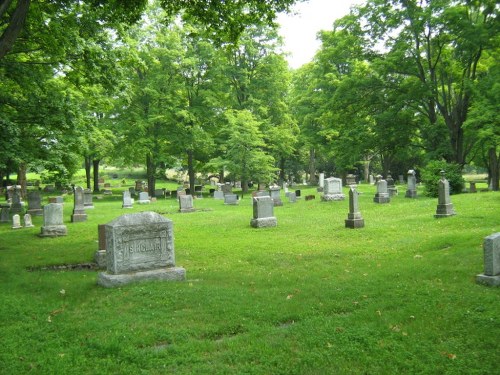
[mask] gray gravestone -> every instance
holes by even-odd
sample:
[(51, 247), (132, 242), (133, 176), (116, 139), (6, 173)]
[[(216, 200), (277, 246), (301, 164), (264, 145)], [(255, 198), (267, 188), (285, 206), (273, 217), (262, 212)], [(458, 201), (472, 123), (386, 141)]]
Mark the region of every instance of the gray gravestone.
[(147, 204), (151, 203), (150, 196), (149, 198), (148, 192), (140, 192), (139, 194), (139, 198), (138, 203), (141, 204)]
[(187, 213), (194, 212), (195, 210), (193, 206), (193, 197), (190, 195), (183, 195), (185, 196), (180, 196), (178, 197), (179, 203), (179, 212), (183, 213)]
[(360, 228), (364, 227), (364, 221), (359, 210), (358, 199), (359, 194), (357, 191), (355, 186), (351, 185), (349, 193), (349, 210), (348, 217), (345, 221), (345, 228)]
[(224, 194), (232, 194), (232, 187), (230, 183), (224, 183), (226, 184), (222, 185), (222, 188), (221, 188)]
[(324, 192), (320, 199), (323, 201), (340, 201), (345, 199), (345, 196), (342, 191), (342, 179), (334, 177), (330, 177), (324, 180)]
[(43, 210), (41, 204), (41, 193), (38, 191), (32, 191), (27, 194), (28, 203), (28, 209), (27, 213), (28, 213), (33, 216), (42, 216), (43, 214)]
[(415, 198), (417, 197), (416, 176), (416, 172), (413, 170), (409, 170), (407, 174), (407, 188), (405, 196), (407, 198)]
[(224, 199), (224, 192), (222, 191), (214, 191), (214, 199)]
[(153, 280), (164, 281), (185, 280), (185, 268), (175, 267), (175, 259), (173, 229), (173, 222), (154, 212), (143, 212), (123, 215), (109, 223), (105, 225), (106, 239), (107, 271), (98, 274), (98, 284), (105, 287), (113, 287), (135, 282)]
[(111, 184), (109, 183), (104, 183), (104, 189), (103, 194), (106, 195), (111, 195), (113, 194), (111, 188)]
[(288, 192), (288, 198), (290, 203), (296, 203), (297, 201), (296, 193), (294, 192)]
[(98, 249), (95, 253), (94, 258), (95, 262), (100, 269), (106, 269), (107, 260), (106, 259), (106, 229), (104, 224), (99, 224), (98, 227)]
[(165, 198), (165, 190), (163, 189), (155, 189), (154, 194), (155, 192), (155, 197), (158, 198)]
[(395, 184), (394, 180), (391, 175), (389, 171), (386, 179), (388, 192), (390, 197), (392, 197), (398, 195), (398, 190)]
[(317, 189), (317, 192), (323, 192), (324, 190), (324, 182), (325, 178), (324, 177), (324, 173), (320, 173), (319, 176), (319, 185)]
[(0, 222), (10, 222), (10, 216), (9, 212), (10, 210), (10, 206), (8, 205), (3, 205), (1, 206), (0, 217)]
[(18, 214), (14, 214), (12, 218), (12, 229), (18, 229), (22, 228), (20, 219), (20, 215)]
[(127, 190), (123, 192), (122, 208), (133, 208), (133, 202), (132, 200), (130, 191), (127, 191)]
[(238, 200), (238, 195), (234, 194), (225, 194), (224, 197), (224, 204), (229, 205), (238, 205), (239, 201)]
[(270, 187), (269, 190), (269, 195), (273, 201), (274, 202), (274, 206), (283, 206), (283, 203), (281, 199), (280, 193), (281, 189), (278, 187)]
[(438, 184), (438, 203), (436, 211), (435, 218), (440, 218), (452, 216), (456, 214), (453, 208), (453, 204), (452, 204), (450, 199), (449, 184), (448, 180), (445, 178), (445, 172), (441, 170), (441, 178)]
[(347, 174), (346, 177), (346, 185), (350, 186), (351, 185), (357, 185), (356, 179), (356, 175), (352, 174)]
[(52, 237), (63, 236), (67, 235), (67, 229), (63, 222), (63, 205), (56, 203), (50, 203), (44, 206), (43, 224), (40, 235), (42, 237)]
[(485, 238), (483, 243), (484, 261), (484, 273), (476, 276), (476, 281), (479, 283), (494, 286), (500, 286), (500, 232), (489, 236)]
[(23, 207), (21, 201), (21, 188), (17, 186), (15, 186), (10, 190), (12, 194), (12, 202), (10, 208), (10, 213), (13, 214), (19, 214), (23, 213)]
[(84, 204), (84, 209), (94, 209), (93, 200), (93, 194), (91, 189), (85, 189), (83, 190)]
[(25, 228), (34, 227), (33, 223), (32, 222), (32, 218), (30, 214), (28, 213), (24, 215), (24, 226)]
[(253, 197), (253, 218), (250, 223), (252, 227), (256, 228), (267, 227), (277, 227), (277, 220), (273, 212), (274, 206), (274, 202), (270, 196), (265, 196), (263, 197)]
[(374, 178), (372, 174), (370, 174), (369, 177), (369, 184), (374, 184)]
[(389, 203), (390, 201), (390, 197), (388, 192), (387, 183), (386, 181), (382, 179), (382, 176), (377, 176), (378, 180), (377, 185), (377, 192), (373, 200), (376, 203)]
[(82, 222), (87, 220), (87, 214), (85, 213), (83, 188), (79, 187), (75, 187), (74, 190), (74, 207), (73, 212), (71, 216), (71, 222)]

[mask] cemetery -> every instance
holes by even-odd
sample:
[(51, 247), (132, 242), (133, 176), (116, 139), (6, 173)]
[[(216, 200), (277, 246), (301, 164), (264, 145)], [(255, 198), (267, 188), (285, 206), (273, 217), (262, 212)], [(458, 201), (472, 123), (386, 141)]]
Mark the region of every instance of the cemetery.
[[(113, 194), (94, 194), (93, 209), (86, 211), (86, 221), (74, 220), (75, 207), (81, 205), (80, 195), (62, 194), (62, 203), (49, 203), (55, 192), (41, 194), (40, 201), (46, 216), (32, 215), (32, 227), (23, 226), (15, 212), (18, 229), (12, 229), (12, 219), (0, 225), (0, 261), (2, 284), (2, 365), (16, 373), (51, 370), (114, 373), (172, 371), (183, 373), (267, 373), (277, 369), (278, 373), (329, 372), (333, 367), (337, 373), (393, 373), (397, 371), (435, 373), (462, 373), (464, 368), (477, 373), (494, 373), (499, 361), (491, 349), (497, 346), (500, 266), (499, 220), (500, 198), (497, 192), (452, 195), (454, 216), (435, 218), (436, 205), (452, 203), (423, 195), (421, 185), (409, 187), (420, 192), (413, 200), (399, 194), (383, 205), (373, 202), (378, 186), (364, 183), (341, 188), (346, 200), (306, 200), (302, 197), (316, 194), (317, 186), (292, 185), (295, 201), (286, 200), (285, 191), (274, 188), (241, 198), (237, 206), (226, 203), (207, 194), (200, 200), (187, 195), (157, 200), (145, 205), (124, 205), (123, 194), (114, 189)], [(187, 196), (193, 200), (196, 210), (182, 205)], [(175, 183), (167, 183), (164, 188), (176, 191)], [(165, 247), (165, 255), (150, 251)], [(130, 198), (127, 184), (120, 189)], [(233, 188), (231, 194), (241, 195), (241, 190)], [(272, 202), (281, 197), (280, 207)], [(300, 189), (302, 198), (294, 195)]]

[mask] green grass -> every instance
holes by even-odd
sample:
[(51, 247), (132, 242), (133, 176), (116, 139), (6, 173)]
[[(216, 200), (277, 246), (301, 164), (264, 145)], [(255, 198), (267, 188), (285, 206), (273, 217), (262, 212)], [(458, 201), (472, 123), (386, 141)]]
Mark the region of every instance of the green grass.
[[(421, 195), (415, 200), (405, 199), (403, 191), (388, 204), (373, 204), (374, 186), (362, 185), (359, 205), (367, 227), (355, 230), (344, 228), (349, 202), (321, 202), (314, 188), (303, 190), (303, 194), (316, 194), (316, 200), (291, 204), (283, 197), (284, 206), (275, 208), (278, 228), (250, 228), (252, 209), (248, 195), (236, 206), (225, 206), (222, 201), (204, 198), (195, 201), (197, 213), (179, 214), (175, 199), (161, 199), (150, 205), (135, 205), (132, 210), (122, 210), (120, 196), (94, 199), (95, 209), (88, 211), (88, 222), (69, 223), (73, 197), (65, 196), (65, 218), (69, 236), (62, 238), (38, 238), (42, 219), (35, 216), (33, 229), (12, 230), (9, 224), (0, 224), (0, 348), (0, 374), (140, 374), (395, 374), (492, 374), (499, 371), (500, 289), (475, 284), (475, 275), (483, 271), (482, 242), (485, 236), (500, 231), (500, 195), (495, 192), (451, 196), (457, 216), (443, 219), (434, 219), (437, 201)], [(176, 264), (186, 269), (187, 281), (171, 283), (142, 283), (115, 289), (104, 289), (96, 285), (97, 271), (27, 271), (29, 267), (90, 262), (97, 247), (97, 225), (108, 222), (123, 213), (156, 210), (174, 221)]]

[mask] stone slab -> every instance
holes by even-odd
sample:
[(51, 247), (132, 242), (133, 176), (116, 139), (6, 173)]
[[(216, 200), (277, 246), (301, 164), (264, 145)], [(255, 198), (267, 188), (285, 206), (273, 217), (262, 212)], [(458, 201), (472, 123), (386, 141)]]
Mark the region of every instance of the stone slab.
[(106, 272), (102, 272), (98, 274), (97, 284), (106, 288), (118, 287), (132, 283), (150, 281), (184, 281), (186, 272), (184, 268), (180, 267), (173, 267), (169, 268), (149, 270), (123, 274), (110, 274)]
[(500, 286), (500, 275), (496, 276), (489, 276), (484, 274), (480, 274), (476, 276), (476, 281), (477, 283), (491, 286)]
[(341, 201), (345, 200), (345, 195), (343, 194), (325, 194), (321, 196), (321, 200), (324, 201)]
[(267, 218), (262, 218), (252, 219), (250, 223), (251, 226), (255, 228), (270, 227), (276, 227), (277, 225), (277, 221), (276, 217), (265, 217)]

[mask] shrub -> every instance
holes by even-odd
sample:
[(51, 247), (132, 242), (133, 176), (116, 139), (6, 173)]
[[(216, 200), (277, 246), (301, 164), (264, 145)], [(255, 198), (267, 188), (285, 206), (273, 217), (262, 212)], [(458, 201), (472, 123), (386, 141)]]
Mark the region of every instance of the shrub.
[(421, 181), (425, 186), (426, 195), (432, 197), (438, 197), (438, 183), (441, 177), (441, 170), (446, 171), (446, 178), (449, 182), (450, 188), (450, 194), (456, 194), (461, 193), (465, 182), (462, 176), (462, 171), (460, 165), (453, 163), (448, 163), (445, 161), (430, 161), (421, 173)]

